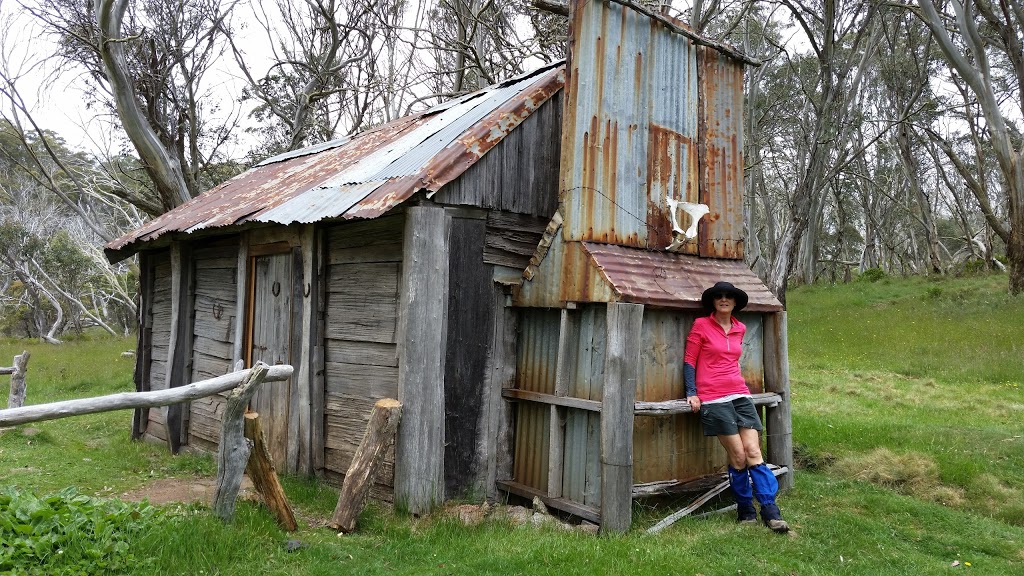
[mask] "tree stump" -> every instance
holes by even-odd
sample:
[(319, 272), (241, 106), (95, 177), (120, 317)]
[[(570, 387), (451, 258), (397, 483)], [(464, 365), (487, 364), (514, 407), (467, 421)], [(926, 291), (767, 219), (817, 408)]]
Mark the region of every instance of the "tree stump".
[(224, 408), (221, 440), (218, 447), (217, 462), (217, 481), (212, 506), (216, 515), (226, 522), (231, 520), (234, 514), (236, 501), (244, 471), (248, 462), (251, 447), (248, 439), (244, 437), (244, 414), (252, 397), (258, 389), (268, 371), (268, 365), (258, 361), (244, 381), (229, 394)]
[(366, 431), (346, 474), (338, 502), (329, 526), (341, 532), (354, 532), (359, 515), (365, 506), (368, 495), (374, 479), (381, 466), (388, 447), (393, 443), (401, 416), (402, 404), (391, 398), (377, 401), (371, 412)]
[(265, 438), (260, 425), (259, 414), (255, 412), (249, 412), (244, 415), (245, 430), (243, 435), (252, 442), (252, 448), (245, 470), (252, 481), (256, 490), (266, 505), (275, 516), (282, 528), (289, 532), (297, 530), (297, 525), (293, 511), (276, 474), (276, 468), (266, 445)]
[(26, 378), (27, 366), (30, 355), (28, 351), (24, 351), (23, 353), (14, 357), (14, 362), (13, 370), (11, 374), (8, 408), (19, 408), (23, 406), (26, 396), (27, 389)]

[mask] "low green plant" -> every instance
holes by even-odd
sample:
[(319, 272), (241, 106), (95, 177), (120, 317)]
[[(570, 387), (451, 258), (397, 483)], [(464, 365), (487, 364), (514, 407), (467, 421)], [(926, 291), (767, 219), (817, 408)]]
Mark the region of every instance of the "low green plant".
[(865, 270), (859, 275), (858, 280), (874, 283), (886, 277), (887, 275), (881, 268), (870, 268)]
[(130, 547), (130, 540), (148, 525), (158, 511), (145, 503), (127, 503), (81, 495), (72, 487), (48, 496), (38, 497), (32, 492), (8, 486), (0, 494), (0, 574), (49, 575), (80, 575), (117, 573), (144, 566), (146, 560), (136, 558)]

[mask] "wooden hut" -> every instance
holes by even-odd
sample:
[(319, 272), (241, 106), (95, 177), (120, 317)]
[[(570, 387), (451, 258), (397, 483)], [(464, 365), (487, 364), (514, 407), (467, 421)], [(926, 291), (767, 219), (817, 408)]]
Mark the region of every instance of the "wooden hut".
[[(375, 400), (394, 396), (405, 404), (396, 446), (373, 492), (417, 514), (452, 496), (530, 495), (614, 530), (628, 529), (634, 485), (654, 481), (684, 482), (721, 471), (725, 454), (701, 435), (696, 418), (667, 401), (681, 398), (683, 344), (705, 286), (726, 279), (750, 293), (743, 370), (753, 392), (768, 392), (769, 461), (786, 466), (791, 461), (783, 308), (742, 262), (742, 63), (713, 47), (699, 46), (675, 29), (616, 3), (592, 1), (572, 5), (570, 59), (353, 136), (269, 159), (107, 246), (111, 261), (139, 253), (142, 299), (136, 386), (141, 390), (179, 386), (259, 360), (296, 366), (288, 384), (269, 388), (255, 398), (278, 468), (338, 481), (348, 468)], [(168, 442), (172, 450), (216, 447), (222, 402), (215, 398), (168, 410), (137, 413), (134, 434)], [(708, 206), (692, 240), (673, 232), (669, 199)]]

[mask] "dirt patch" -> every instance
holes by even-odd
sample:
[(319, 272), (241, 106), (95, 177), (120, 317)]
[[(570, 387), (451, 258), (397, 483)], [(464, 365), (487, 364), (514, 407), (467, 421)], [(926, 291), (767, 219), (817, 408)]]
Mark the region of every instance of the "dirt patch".
[[(154, 505), (160, 505), (172, 503), (192, 503), (199, 502), (207, 505), (211, 504), (216, 485), (216, 478), (190, 478), (163, 478), (154, 480), (137, 489), (120, 494), (122, 500), (138, 502), (145, 500)], [(244, 499), (256, 498), (252, 483), (248, 477), (243, 477), (239, 494), (239, 498)]]

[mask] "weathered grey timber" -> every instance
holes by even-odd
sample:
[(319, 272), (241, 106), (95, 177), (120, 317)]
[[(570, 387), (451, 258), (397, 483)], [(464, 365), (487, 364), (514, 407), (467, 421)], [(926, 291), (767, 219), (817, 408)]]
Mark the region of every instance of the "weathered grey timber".
[(258, 362), (248, 373), (242, 383), (228, 395), (223, 417), (223, 429), (217, 455), (217, 481), (212, 503), (213, 512), (226, 522), (231, 520), (234, 514), (237, 496), (251, 450), (251, 442), (244, 435), (244, 415), (251, 399), (268, 373), (268, 365)]
[(502, 392), (513, 387), (515, 382), (517, 314), (507, 304), (508, 298), (503, 287), (496, 285), (492, 287), (492, 299), (495, 315), (488, 355), (484, 399), (487, 408), (486, 431), (481, 449), (485, 455), (486, 465), (486, 483), (483, 489), (489, 499), (497, 497), (497, 481), (512, 479), (513, 406), (503, 398)]
[(245, 359), (244, 343), (245, 339), (242, 335), (244, 331), (247, 312), (246, 308), (249, 272), (248, 235), (245, 231), (239, 235), (239, 244), (236, 267), (236, 295), (234, 317), (234, 330), (235, 338), (232, 344), (232, 365)]
[[(635, 402), (635, 414), (647, 416), (661, 416), (678, 414), (691, 413), (692, 411), (688, 403), (685, 399), (656, 402), (640, 401)], [(775, 393), (760, 393), (751, 395), (755, 406), (765, 406), (770, 408), (774, 408), (780, 403), (782, 399), (780, 395)]]
[[(144, 294), (148, 293), (150, 300), (144, 319), (147, 323), (152, 348), (139, 356), (150, 358), (144, 374), (148, 378), (144, 382), (145, 390), (167, 390), (167, 363), (171, 329), (172, 302), (170, 250), (164, 250), (145, 254), (150, 270), (150, 287)], [(141, 432), (156, 440), (166, 443), (165, 409), (143, 409)]]
[(393, 443), (402, 414), (402, 405), (396, 400), (388, 398), (379, 400), (375, 404), (369, 418), (365, 433), (346, 475), (333, 516), (328, 525), (333, 528), (342, 532), (351, 532), (355, 530), (357, 520), (365, 505), (374, 478), (382, 466), (387, 449)]
[[(167, 390), (157, 390), (146, 392), (128, 392), (98, 397), (63, 401), (45, 404), (24, 406), (16, 409), (0, 410), (0, 426), (11, 426), (33, 422), (115, 410), (158, 407), (192, 400), (232, 389), (238, 386), (250, 372), (245, 370)], [(273, 382), (286, 380), (291, 376), (293, 369), (288, 364), (270, 367), (264, 381)]]
[(607, 307), (607, 336), (604, 369), (604, 386), (601, 419), (601, 532), (627, 532), (631, 525), (633, 470), (633, 432), (634, 406), (638, 373), (642, 323), (644, 306), (639, 304), (609, 303)]
[(397, 335), (399, 356), (399, 400), (404, 406), (402, 422), (399, 428), (396, 452), (394, 491), (396, 504), (414, 514), (426, 513), (444, 498), (444, 396), (443, 387), (447, 320), (450, 218), (441, 206), (411, 206), (407, 211), (400, 310), (400, 324)]
[[(571, 371), (576, 361), (578, 329), (578, 316), (567, 309), (562, 309), (561, 313), (557, 354), (554, 396), (563, 398), (568, 394)], [(566, 407), (552, 404), (550, 411), (550, 441), (548, 469), (548, 496), (557, 498), (562, 496), (562, 482), (564, 457), (565, 425), (567, 416)]]
[(313, 225), (305, 225), (302, 229), (300, 237), (301, 247), (301, 282), (295, 300), (300, 303), (300, 317), (297, 324), (300, 328), (293, 335), (297, 340), (298, 355), (295, 400), (289, 423), (294, 426), (295, 446), (288, 449), (294, 450), (296, 461), (293, 471), (310, 476), (313, 472), (313, 463), (310, 451), (313, 437), (312, 428), (312, 420), (314, 397), (318, 397), (322, 404), (322, 394), (315, 394), (313, 388), (313, 376), (314, 348), (318, 343), (314, 333), (318, 292), (314, 288), (317, 284), (317, 254), (319, 250), (318, 235)]
[(30, 353), (24, 350), (22, 354), (14, 356), (13, 361), (13, 366), (8, 368), (0, 368), (0, 374), (11, 374), (8, 404), (8, 408), (18, 408), (23, 405), (26, 397), (27, 389), (26, 375), (28, 362), (30, 357)]
[(765, 389), (778, 395), (783, 399), (776, 406), (766, 409), (767, 453), (767, 462), (787, 468), (789, 472), (779, 477), (779, 488), (784, 490), (792, 487), (794, 483), (793, 472), (793, 452), (791, 406), (788, 358), (788, 340), (787, 313), (783, 311), (765, 316)]

